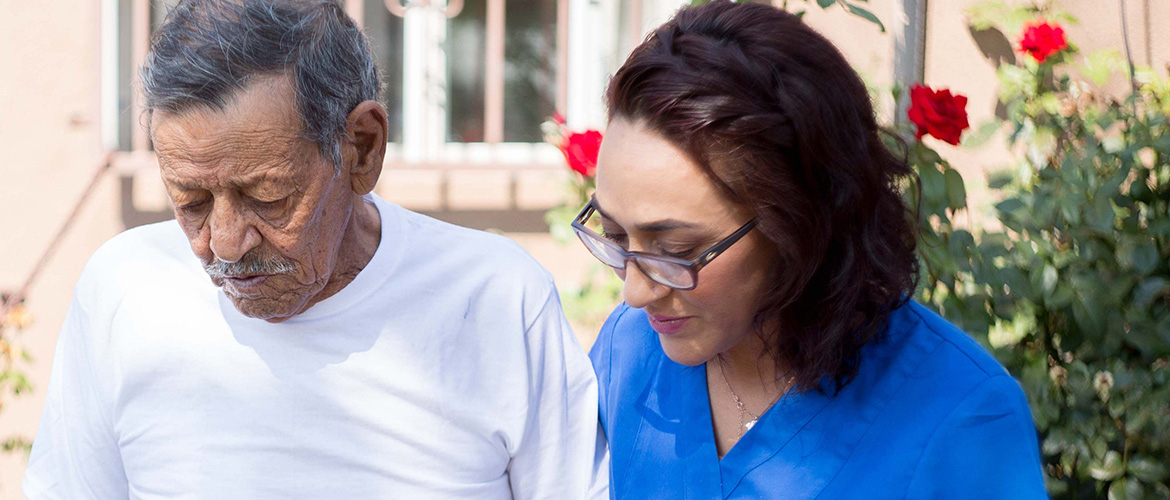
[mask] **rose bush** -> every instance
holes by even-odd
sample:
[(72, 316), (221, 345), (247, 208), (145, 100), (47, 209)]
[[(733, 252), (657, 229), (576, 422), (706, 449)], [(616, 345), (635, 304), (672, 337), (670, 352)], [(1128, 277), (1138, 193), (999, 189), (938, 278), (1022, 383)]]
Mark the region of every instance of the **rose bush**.
[[(956, 213), (967, 209), (962, 180), (932, 151), (917, 143), (911, 156), (921, 175), (924, 229), (921, 249), (923, 277), (919, 298), (988, 346), (1025, 388), (1040, 438), (1047, 490), (1055, 498), (1170, 498), (1170, 386), (1170, 161), (1170, 81), (1138, 68), (1138, 88), (1129, 95), (1111, 99), (1092, 90), (1127, 66), (1116, 52), (1100, 52), (1078, 59), (1058, 23), (1025, 20), (1019, 47), (1033, 57), (999, 67), (1000, 99), (1007, 118), (1002, 122), (1015, 165), (994, 175), (990, 183), (997, 201), (993, 224), (984, 229), (952, 223)], [(998, 1), (969, 10), (973, 25), (994, 27), (1005, 33), (1016, 32), (1000, 20), (1052, 19), (1063, 14), (1030, 6), (1009, 7)]]

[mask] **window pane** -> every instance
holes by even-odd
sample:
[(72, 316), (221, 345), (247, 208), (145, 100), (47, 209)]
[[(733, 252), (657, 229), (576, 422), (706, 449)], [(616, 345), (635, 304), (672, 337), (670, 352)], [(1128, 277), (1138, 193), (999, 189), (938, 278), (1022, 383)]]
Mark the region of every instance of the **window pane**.
[(507, 0), (505, 20), (505, 67), (504, 140), (508, 142), (542, 142), (540, 126), (555, 110), (557, 83), (556, 73), (557, 61), (556, 37), (557, 0)]
[(445, 49), (447, 61), (447, 140), (451, 142), (484, 142), (485, 88), (486, 0), (465, 0), (464, 7), (458, 16), (449, 20)]
[(403, 19), (390, 13), (382, 0), (366, 0), (363, 15), (364, 30), (370, 41), (375, 63), (379, 69), (385, 88), (383, 103), (387, 108), (389, 125), (388, 142), (398, 143), (402, 141), (403, 114), (402, 110), (403, 90), (403, 58), (404, 52)]
[(154, 33), (161, 25), (170, 9), (178, 4), (180, 0), (153, 0), (150, 2), (151, 16), (151, 32)]

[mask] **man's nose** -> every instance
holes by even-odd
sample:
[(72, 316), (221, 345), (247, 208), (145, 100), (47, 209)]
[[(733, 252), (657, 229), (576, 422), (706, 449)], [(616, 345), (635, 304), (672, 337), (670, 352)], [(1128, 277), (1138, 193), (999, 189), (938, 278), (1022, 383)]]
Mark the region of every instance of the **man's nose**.
[(245, 214), (240, 211), (238, 205), (228, 200), (215, 200), (209, 220), (210, 242), (210, 249), (219, 260), (226, 262), (237, 262), (250, 250), (258, 245), (261, 240), (259, 232), (248, 220)]

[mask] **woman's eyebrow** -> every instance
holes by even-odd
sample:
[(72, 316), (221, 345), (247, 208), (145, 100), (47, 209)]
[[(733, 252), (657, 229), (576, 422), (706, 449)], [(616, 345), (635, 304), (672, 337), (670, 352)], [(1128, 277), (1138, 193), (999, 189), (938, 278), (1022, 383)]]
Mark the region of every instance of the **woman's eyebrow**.
[[(677, 229), (689, 229), (702, 228), (699, 224), (673, 219), (664, 219), (655, 221), (636, 224), (635, 229), (645, 232), (662, 232)], [(611, 221), (615, 221), (615, 219), (605, 212), (600, 206), (594, 198), (593, 204), (595, 209), (602, 217)]]

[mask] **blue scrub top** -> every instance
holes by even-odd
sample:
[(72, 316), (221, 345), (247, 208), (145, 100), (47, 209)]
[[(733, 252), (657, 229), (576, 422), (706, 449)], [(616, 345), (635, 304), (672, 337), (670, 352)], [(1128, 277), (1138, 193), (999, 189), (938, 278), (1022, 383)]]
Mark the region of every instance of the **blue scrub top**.
[(1026, 399), (1018, 383), (975, 341), (923, 306), (912, 301), (892, 312), (885, 337), (864, 346), (858, 376), (838, 393), (789, 393), (768, 410), (721, 460), (716, 453), (704, 366), (682, 366), (667, 358), (643, 311), (622, 304), (610, 315), (590, 353), (599, 380), (601, 421), (611, 448), (611, 499), (749, 499), (928, 498), (965, 499), (1046, 498), (1035, 430)]

